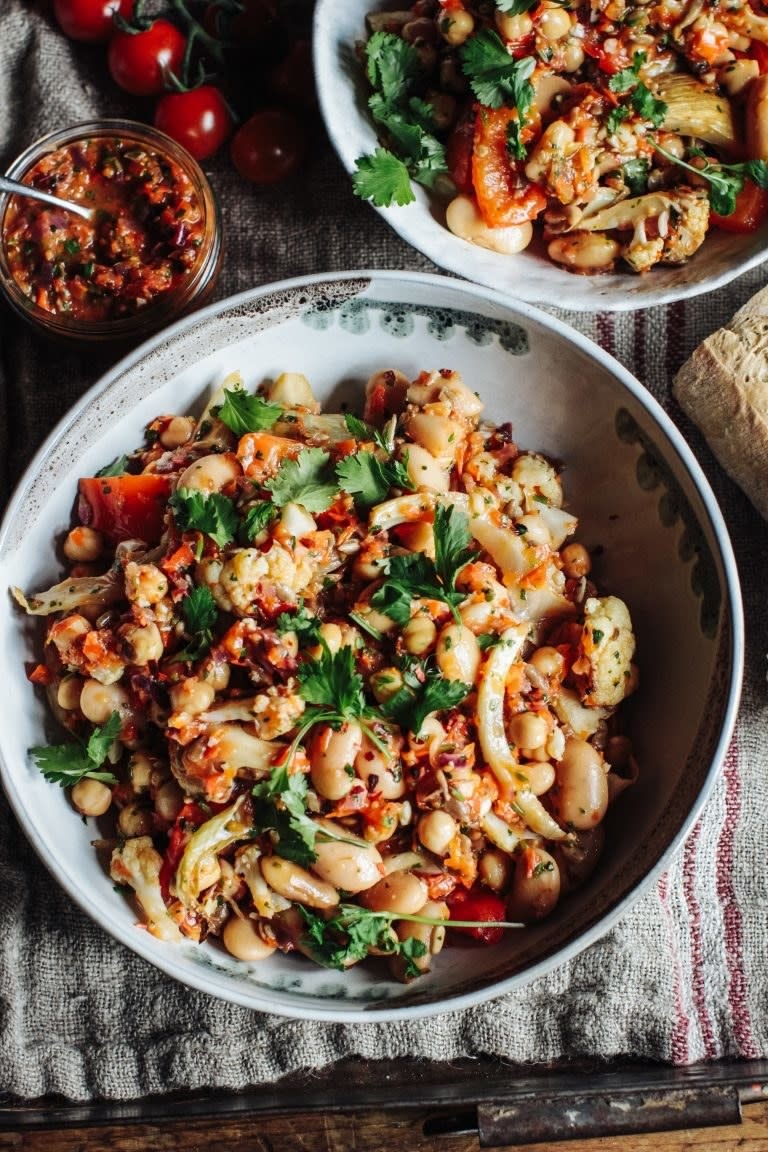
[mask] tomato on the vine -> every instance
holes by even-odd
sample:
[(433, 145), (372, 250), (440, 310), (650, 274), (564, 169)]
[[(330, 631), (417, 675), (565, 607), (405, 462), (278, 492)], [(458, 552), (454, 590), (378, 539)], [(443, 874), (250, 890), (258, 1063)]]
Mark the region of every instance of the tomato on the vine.
[(199, 160), (212, 156), (231, 134), (233, 123), (230, 111), (219, 89), (211, 85), (203, 85), (188, 91), (167, 93), (158, 100), (155, 111), (154, 123), (157, 128), (173, 138)]
[(303, 127), (298, 118), (288, 110), (276, 107), (268, 107), (258, 111), (237, 130), (231, 142), (231, 155), (234, 166), (243, 178), (258, 184), (269, 184), (276, 183), (295, 173), (301, 164), (306, 146), (306, 139)]
[(316, 105), (317, 99), (312, 61), (311, 42), (305, 38), (299, 38), (292, 42), (283, 56), (269, 73), (268, 82), (270, 90), (278, 100), (291, 106), (310, 109)]
[(66, 35), (73, 40), (96, 43), (107, 41), (115, 31), (114, 16), (118, 13), (124, 20), (129, 20), (133, 14), (134, 0), (54, 0), (54, 13), (58, 23)]
[(163, 91), (166, 85), (166, 75), (171, 72), (178, 77), (181, 72), (187, 43), (186, 36), (170, 21), (161, 18), (155, 20), (145, 29), (136, 31), (118, 30), (110, 41), (108, 51), (108, 67), (113, 80), (126, 91), (134, 95), (156, 95)]

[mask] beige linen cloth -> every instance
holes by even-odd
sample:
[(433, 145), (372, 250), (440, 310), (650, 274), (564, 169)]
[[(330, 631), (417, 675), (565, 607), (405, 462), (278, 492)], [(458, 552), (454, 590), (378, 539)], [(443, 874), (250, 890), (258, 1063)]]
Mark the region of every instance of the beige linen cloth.
[[(768, 743), (766, 669), (768, 622), (765, 599), (768, 528), (722, 471), (669, 396), (672, 376), (700, 339), (722, 324), (767, 278), (760, 269), (714, 295), (643, 313), (563, 316), (633, 370), (680, 423), (714, 486), (733, 536), (746, 601), (747, 673), (741, 716), (724, 771), (702, 818), (673, 867), (608, 936), (571, 962), (518, 992), (467, 1011), (445, 1014), (429, 1021), (344, 1026), (297, 1022), (259, 1015), (180, 986), (119, 945), (71, 903), (38, 861), (2, 799), (0, 803), (0, 1091), (25, 1098), (56, 1092), (75, 1100), (130, 1097), (179, 1089), (240, 1088), (353, 1055), (370, 1059), (414, 1056), (437, 1061), (488, 1053), (521, 1063), (568, 1057), (623, 1057), (671, 1062), (768, 1057)], [(209, 165), (224, 217), (227, 255), (219, 296), (291, 275), (363, 267), (433, 269), (430, 263), (401, 243), (369, 207), (355, 200), (340, 166), (320, 133), (306, 167), (298, 180), (268, 193), (242, 184), (223, 159)], [(40, 2), (0, 0), (0, 166), (43, 133), (102, 113), (147, 115), (145, 106), (122, 101), (107, 76), (103, 50), (67, 44)], [(4, 501), (36, 446), (66, 409), (109, 366), (109, 355), (47, 348), (0, 306), (0, 463)]]

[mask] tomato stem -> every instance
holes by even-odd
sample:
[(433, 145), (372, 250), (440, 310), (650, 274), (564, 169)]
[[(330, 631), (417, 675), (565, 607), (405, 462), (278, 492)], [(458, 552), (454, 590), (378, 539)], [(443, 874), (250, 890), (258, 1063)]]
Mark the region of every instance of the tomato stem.
[[(224, 65), (224, 53), (222, 44), (209, 34), (202, 25), (188, 10), (184, 0), (170, 0), (171, 6), (186, 26), (190, 44), (195, 41), (199, 42), (214, 61), (219, 65)], [(185, 67), (188, 65), (185, 56)]]

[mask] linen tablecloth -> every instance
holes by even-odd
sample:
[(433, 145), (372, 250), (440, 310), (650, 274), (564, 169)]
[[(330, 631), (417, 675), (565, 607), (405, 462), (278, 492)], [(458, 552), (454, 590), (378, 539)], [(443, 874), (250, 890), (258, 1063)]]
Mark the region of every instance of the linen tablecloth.
[[(765, 600), (768, 529), (740, 491), (730, 482), (670, 397), (671, 377), (700, 340), (729, 318), (768, 277), (760, 268), (713, 295), (635, 314), (556, 314), (596, 341), (637, 375), (683, 429), (714, 487), (733, 538), (746, 604), (747, 666), (742, 708), (724, 770), (704, 813), (674, 865), (608, 936), (575, 959), (519, 991), (472, 1009), (414, 1022), (341, 1026), (290, 1021), (245, 1010), (180, 986), (115, 942), (71, 902), (36, 858), (2, 798), (0, 802), (0, 1091), (25, 1099), (56, 1092), (75, 1100), (132, 1097), (180, 1089), (245, 1087), (356, 1054), (369, 1059), (415, 1056), (440, 1062), (483, 1053), (522, 1063), (568, 1057), (623, 1057), (683, 1064), (703, 1060), (768, 1057), (768, 691), (765, 684), (768, 622)], [(368, 267), (437, 271), (396, 237), (369, 207), (358, 201), (320, 130), (300, 178), (271, 191), (259, 190), (240, 181), (224, 157), (206, 165), (222, 208), (227, 256), (217, 296), (296, 274)], [(103, 49), (71, 45), (58, 30), (45, 6), (23, 0), (0, 0), (0, 167), (44, 132), (103, 114), (145, 116), (149, 109), (121, 98), (106, 73)], [(3, 504), (35, 449), (62, 414), (111, 363), (110, 353), (47, 347), (3, 307), (0, 311), (0, 481)]]

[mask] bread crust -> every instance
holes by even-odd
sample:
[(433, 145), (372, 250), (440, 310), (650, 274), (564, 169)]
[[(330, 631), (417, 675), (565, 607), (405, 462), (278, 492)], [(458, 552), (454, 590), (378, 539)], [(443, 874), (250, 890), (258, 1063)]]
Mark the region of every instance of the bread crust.
[(720, 464), (742, 489), (763, 517), (768, 519), (768, 288), (762, 290), (737, 313), (730, 325), (720, 329), (704, 340), (678, 372), (673, 382), (673, 393), (681, 407), (702, 432)]

